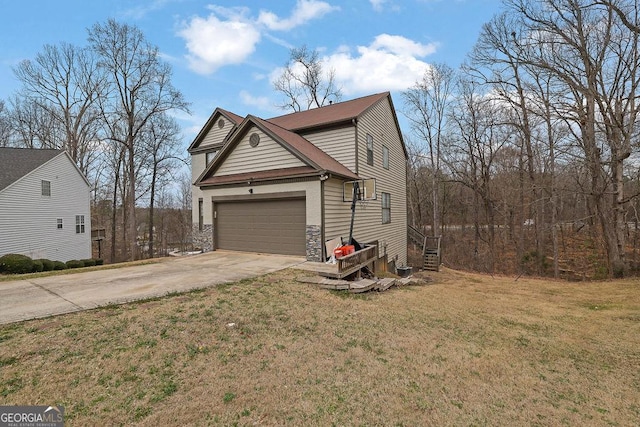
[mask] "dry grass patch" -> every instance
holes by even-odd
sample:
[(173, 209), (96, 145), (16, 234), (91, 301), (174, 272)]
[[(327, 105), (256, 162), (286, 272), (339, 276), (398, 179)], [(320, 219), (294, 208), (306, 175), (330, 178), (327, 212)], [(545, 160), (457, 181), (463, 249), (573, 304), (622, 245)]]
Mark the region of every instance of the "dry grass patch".
[(0, 327), (0, 404), (63, 404), (71, 425), (494, 425), (635, 425), (640, 419), (640, 286), (633, 280), (582, 284), (490, 277), (449, 271), (434, 274), (433, 285), (399, 288), (380, 294), (353, 295), (322, 290), (295, 282), (298, 271), (288, 270), (267, 276), (181, 295)]

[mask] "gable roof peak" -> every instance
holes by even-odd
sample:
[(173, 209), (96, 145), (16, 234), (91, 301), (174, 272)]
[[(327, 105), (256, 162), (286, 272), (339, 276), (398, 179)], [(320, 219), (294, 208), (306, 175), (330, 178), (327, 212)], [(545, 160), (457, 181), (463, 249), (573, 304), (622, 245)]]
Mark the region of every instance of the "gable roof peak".
[(224, 117), (232, 123), (234, 127), (239, 125), (244, 119), (244, 118), (234, 113), (224, 109), (217, 107), (210, 116), (207, 121), (198, 134), (194, 139), (186, 151), (191, 152), (197, 149), (202, 141), (213, 126), (216, 121), (216, 117), (220, 115)]

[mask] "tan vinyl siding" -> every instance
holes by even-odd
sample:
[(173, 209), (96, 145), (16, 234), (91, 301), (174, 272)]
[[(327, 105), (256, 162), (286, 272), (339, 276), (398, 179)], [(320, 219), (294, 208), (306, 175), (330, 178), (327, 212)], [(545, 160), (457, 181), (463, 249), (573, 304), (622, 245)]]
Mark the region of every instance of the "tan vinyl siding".
[[(62, 261), (91, 258), (91, 222), (89, 186), (70, 160), (65, 154), (61, 154), (4, 189), (0, 193), (0, 256), (7, 253), (25, 254), (33, 258), (45, 258)], [(84, 215), (85, 233), (76, 234), (76, 215)], [(51, 181), (51, 196), (42, 196), (41, 180)], [(63, 229), (57, 229), (57, 218), (63, 219)]]
[[(383, 244), (387, 243), (387, 249), (390, 259), (397, 254), (400, 262), (406, 263), (406, 251), (399, 247), (398, 230), (397, 224), (393, 225), (393, 207), (392, 211), (392, 224), (382, 224), (381, 199), (378, 189), (378, 199), (367, 203), (365, 208), (357, 202), (354, 223), (354, 237), (360, 244), (364, 243), (378, 241), (380, 245), (380, 256), (384, 255)], [(324, 192), (325, 196), (325, 241), (341, 236), (346, 241), (349, 236), (349, 232), (351, 216), (351, 202), (343, 202), (342, 181), (337, 179), (330, 179), (325, 182)]]
[[(221, 144), (232, 129), (234, 125), (230, 121), (220, 115), (218, 115), (215, 119), (213, 124), (208, 132), (199, 145), (200, 149), (209, 145)], [(222, 118), (225, 123), (224, 127), (221, 130), (218, 125), (218, 121)]]
[[(381, 231), (387, 245), (387, 251), (390, 260), (398, 254), (397, 266), (406, 265), (407, 259), (407, 218), (406, 185), (406, 159), (399, 134), (396, 127), (389, 100), (385, 98), (376, 104), (361, 116), (358, 122), (358, 155), (360, 160), (358, 174), (364, 178), (376, 178), (378, 199), (375, 203), (376, 219), (370, 218), (371, 225), (377, 224)], [(382, 225), (381, 192), (389, 193), (391, 201), (391, 223)], [(366, 137), (367, 133), (373, 136), (373, 166), (368, 165), (366, 161), (367, 156)], [(389, 149), (389, 170), (383, 167), (382, 145)]]
[(355, 173), (355, 159), (354, 155), (355, 139), (355, 126), (349, 126), (320, 132), (306, 133), (300, 134), (306, 139)]
[[(385, 99), (362, 115), (358, 123), (359, 175), (364, 178), (376, 178), (377, 200), (368, 202), (366, 209), (357, 204), (354, 225), (354, 238), (360, 242), (380, 241), (380, 255), (384, 255), (384, 244), (390, 261), (397, 257), (396, 265), (401, 266), (407, 264), (406, 160), (388, 101)], [(350, 218), (350, 203), (343, 202), (342, 189), (342, 180), (332, 179), (325, 182), (324, 192), (325, 196), (325, 239), (340, 237), (348, 238)], [(391, 201), (391, 223), (382, 225), (381, 192), (389, 193)], [(368, 132), (374, 139), (374, 165), (370, 166), (366, 164), (366, 136)], [(384, 169), (382, 165), (382, 144), (389, 148), (389, 169)]]
[[(234, 174), (278, 169), (305, 166), (305, 164), (275, 141), (253, 126), (246, 134), (219, 167), (216, 172), (217, 176), (231, 175)], [(260, 141), (258, 147), (251, 147), (249, 141), (250, 135), (256, 132), (260, 137)]]
[[(205, 166), (205, 153), (199, 153), (191, 155), (191, 168), (192, 172), (191, 181), (193, 184), (200, 175), (204, 172)], [(198, 214), (198, 199), (203, 197), (203, 193), (199, 187), (192, 185), (192, 222), (196, 225), (199, 221)], [(204, 204), (204, 224), (212, 224), (212, 219), (211, 208), (206, 204)]]

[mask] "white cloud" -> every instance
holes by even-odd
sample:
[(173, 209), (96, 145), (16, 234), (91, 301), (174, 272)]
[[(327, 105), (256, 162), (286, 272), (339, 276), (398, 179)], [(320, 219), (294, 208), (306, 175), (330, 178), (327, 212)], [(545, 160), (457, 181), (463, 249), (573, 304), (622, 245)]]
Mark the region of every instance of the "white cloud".
[(388, 1), (386, 0), (370, 0), (370, 2), (374, 10), (378, 12), (382, 11), (384, 4)]
[(353, 55), (351, 49), (343, 46), (334, 53), (324, 58), (328, 68), (335, 70), (335, 78), (345, 94), (364, 93), (370, 93), (375, 91), (398, 90), (404, 90), (410, 87), (423, 76), (425, 69), (430, 65), (420, 59), (436, 51), (437, 44), (421, 44), (401, 36), (381, 34), (368, 46), (357, 46), (357, 55)]
[(239, 94), (241, 100), (243, 104), (260, 109), (266, 111), (270, 111), (274, 110), (274, 105), (272, 101), (267, 97), (258, 97), (251, 95), (248, 91), (242, 90)]
[(141, 19), (148, 15), (151, 12), (164, 8), (168, 4), (173, 0), (154, 0), (150, 2), (142, 5), (138, 5), (125, 10), (120, 14), (126, 18)]
[[(207, 18), (195, 17), (190, 20), (178, 34), (185, 39), (187, 48), (190, 53), (186, 56), (192, 69), (201, 74), (211, 74), (224, 65), (241, 63), (254, 52), (256, 45), (261, 40), (261, 34), (254, 24), (245, 18), (243, 10), (217, 7), (210, 7), (213, 11)], [(222, 20), (218, 17), (228, 17), (228, 20)]]
[(269, 11), (261, 11), (258, 18), (257, 22), (264, 25), (270, 30), (287, 31), (304, 24), (309, 21), (323, 16), (326, 14), (339, 9), (339, 7), (333, 6), (323, 1), (311, 0), (298, 0), (294, 9), (290, 17), (284, 19)]
[(213, 12), (207, 17), (195, 16), (187, 22), (183, 23), (182, 28), (177, 34), (185, 40), (188, 53), (186, 57), (189, 62), (190, 68), (201, 74), (211, 74), (221, 67), (226, 65), (243, 63), (255, 50), (257, 45), (264, 36), (279, 44), (286, 45), (286, 43), (266, 33), (267, 30), (278, 31), (287, 31), (305, 24), (311, 20), (319, 18), (332, 11), (340, 9), (322, 1), (312, 0), (298, 0), (289, 18), (281, 18), (272, 12), (265, 10), (261, 11), (257, 19), (249, 17), (250, 11), (247, 7), (229, 8), (213, 5), (207, 7)]

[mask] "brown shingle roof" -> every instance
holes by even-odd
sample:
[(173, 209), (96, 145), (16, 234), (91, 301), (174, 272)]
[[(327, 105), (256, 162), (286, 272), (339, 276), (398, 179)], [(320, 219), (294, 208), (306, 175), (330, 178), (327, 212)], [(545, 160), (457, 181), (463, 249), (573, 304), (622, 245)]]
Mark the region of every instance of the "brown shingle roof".
[(11, 148), (7, 147), (0, 147), (0, 191), (4, 189), (30, 172), (64, 152), (62, 150), (46, 149)]
[(219, 111), (228, 118), (233, 121), (236, 125), (241, 123), (244, 119), (243, 117), (236, 114), (227, 110), (220, 108), (218, 108)]
[(299, 154), (302, 160), (312, 164), (317, 170), (321, 170), (336, 174), (348, 178), (358, 179), (358, 176), (346, 167), (329, 155), (304, 138), (297, 134), (276, 125), (268, 121), (263, 120), (256, 117), (250, 116), (254, 122), (261, 125), (269, 131), (267, 132), (276, 136), (283, 142), (295, 153)]
[(269, 122), (289, 130), (299, 130), (342, 123), (350, 121), (356, 118), (381, 99), (385, 97), (389, 96), (389, 92), (384, 92), (326, 106), (276, 117), (268, 119)]
[[(350, 123), (381, 100), (390, 96), (390, 92), (383, 92), (310, 110), (283, 115), (266, 120), (250, 115), (244, 119), (221, 108), (217, 108), (190, 148), (190, 152), (196, 147), (199, 139), (205, 135), (215, 114), (219, 113), (237, 121), (238, 128), (230, 135), (229, 140), (230, 145), (226, 145), (212, 163), (201, 175), (196, 184), (212, 185), (226, 183), (236, 178), (242, 181), (247, 177), (239, 175), (227, 178), (214, 176), (218, 167), (232, 150), (248, 127), (252, 125), (257, 126), (276, 140), (317, 173), (327, 172), (348, 179), (359, 179), (358, 175), (297, 133), (308, 130), (323, 128)], [(279, 173), (302, 173), (292, 170), (297, 168), (279, 170)], [(265, 179), (270, 179), (275, 172), (267, 172)]]

